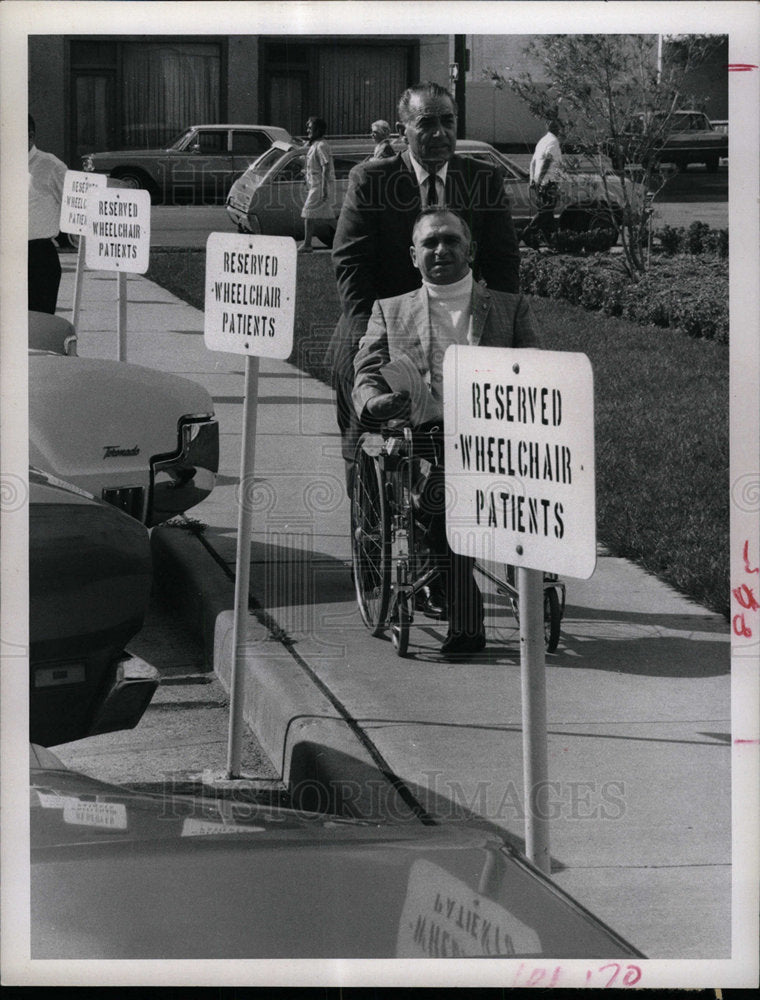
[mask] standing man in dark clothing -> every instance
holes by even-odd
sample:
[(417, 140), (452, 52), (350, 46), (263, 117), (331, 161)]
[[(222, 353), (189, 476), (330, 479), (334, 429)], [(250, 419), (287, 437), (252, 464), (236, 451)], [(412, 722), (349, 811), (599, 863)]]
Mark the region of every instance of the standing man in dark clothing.
[(500, 170), (484, 162), (456, 156), (457, 109), (450, 91), (435, 83), (427, 82), (406, 89), (399, 102), (397, 130), (405, 136), (409, 148), (393, 157), (366, 161), (351, 170), (348, 189), (338, 221), (332, 255), (343, 313), (330, 344), (329, 355), (334, 374), (338, 423), (341, 431), (343, 456), (347, 464), (347, 482), (350, 486), (354, 449), (360, 431), (351, 398), (354, 374), (353, 359), (376, 300), (403, 294), (421, 286), (420, 272), (414, 267), (409, 254), (414, 223), (421, 209), (433, 204), (444, 204), (465, 218), (476, 246), (473, 267), (476, 279), (484, 279), (490, 288), (505, 292), (519, 292), (519, 247)]
[(57, 251), (52, 239), (58, 234), (64, 180), (67, 169), (66, 165), (52, 154), (40, 151), (35, 145), (36, 129), (34, 120), (30, 114), (28, 120), (29, 220), (28, 243), (28, 309), (52, 314), (56, 312), (57, 298), (61, 275), (61, 269)]

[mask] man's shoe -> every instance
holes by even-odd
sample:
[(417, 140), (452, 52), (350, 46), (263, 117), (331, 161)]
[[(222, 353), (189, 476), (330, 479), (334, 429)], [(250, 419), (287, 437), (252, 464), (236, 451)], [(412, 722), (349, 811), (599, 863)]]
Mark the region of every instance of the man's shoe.
[(447, 616), (445, 604), (444, 600), (428, 586), (424, 586), (415, 594), (415, 610), (419, 611), (427, 617), (438, 620), (446, 620)]
[(481, 632), (474, 636), (470, 636), (460, 633), (449, 633), (441, 646), (441, 654), (446, 657), (461, 657), (481, 652), (486, 647), (486, 639), (485, 634)]

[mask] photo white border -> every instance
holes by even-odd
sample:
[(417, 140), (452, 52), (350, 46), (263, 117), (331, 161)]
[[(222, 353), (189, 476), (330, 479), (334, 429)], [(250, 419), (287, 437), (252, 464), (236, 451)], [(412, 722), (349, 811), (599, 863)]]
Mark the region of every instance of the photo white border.
[[(25, 288), (23, 240), (27, 225), (26, 172), (27, 38), (29, 34), (335, 34), (429, 33), (432, 19), (441, 33), (491, 34), (568, 33), (729, 33), (729, 63), (760, 66), (760, 8), (753, 2), (633, 2), (437, 2), (433, 3), (261, 2), (154, 3), (14, 0), (0, 4), (0, 281), (0, 371), (2, 486), (2, 603), (0, 610), (2, 709), (2, 968), (4, 985), (130, 985), (511, 986), (517, 963), (506, 960), (472, 963), (448, 960), (382, 961), (33, 961), (29, 959), (28, 764), (26, 751), (27, 675), (14, 668), (12, 650), (29, 645), (26, 623), (27, 526), (25, 510), (6, 501), (10, 490), (26, 488), (27, 428)], [(729, 219), (730, 226), (732, 586), (741, 582), (743, 539), (750, 540), (750, 553), (758, 553), (760, 354), (758, 348), (760, 227), (758, 223), (759, 70), (730, 73), (729, 119), (731, 140)], [(758, 965), (758, 642), (734, 646), (732, 661), (733, 899), (731, 960), (646, 960), (640, 987), (732, 987), (757, 985)], [(562, 962), (583, 987), (587, 962)]]

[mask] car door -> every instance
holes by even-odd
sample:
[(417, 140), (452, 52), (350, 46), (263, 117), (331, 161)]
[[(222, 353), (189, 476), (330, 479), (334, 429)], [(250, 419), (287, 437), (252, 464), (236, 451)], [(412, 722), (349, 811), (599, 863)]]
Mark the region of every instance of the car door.
[(303, 221), (300, 216), (306, 193), (305, 169), (306, 151), (295, 150), (290, 154), (284, 157), (277, 163), (270, 174), (253, 195), (251, 206), (251, 211), (257, 216), (262, 234), (282, 235), (300, 238), (303, 234)]
[(204, 204), (216, 204), (223, 201), (230, 186), (229, 178), (232, 171), (232, 156), (230, 148), (230, 132), (226, 128), (198, 129), (191, 148), (191, 162), (194, 167), (196, 191), (202, 195)]
[(231, 171), (231, 155), (229, 151), (228, 130), (223, 128), (196, 129), (189, 131), (179, 148), (174, 148), (166, 153), (170, 176), (171, 190), (167, 191), (167, 203), (214, 204), (223, 199), (225, 191), (225, 179)]
[(509, 161), (506, 157), (482, 150), (470, 151), (466, 150), (456, 150), (459, 156), (480, 160), (497, 167), (501, 170), (504, 178), (504, 185), (510, 204), (512, 217), (514, 222), (523, 224), (527, 223), (535, 212), (535, 208), (531, 201), (528, 179), (520, 169)]

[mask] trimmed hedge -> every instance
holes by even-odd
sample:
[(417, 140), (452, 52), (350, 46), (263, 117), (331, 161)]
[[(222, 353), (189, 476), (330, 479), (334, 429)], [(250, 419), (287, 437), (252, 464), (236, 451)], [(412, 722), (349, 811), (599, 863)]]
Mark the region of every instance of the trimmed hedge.
[(710, 255), (727, 260), (729, 253), (728, 229), (712, 229), (705, 223), (695, 220), (687, 229), (682, 227), (677, 228), (666, 225), (654, 233), (654, 237), (663, 253), (671, 256), (677, 254), (704, 255)]
[(633, 284), (613, 255), (607, 254), (581, 257), (528, 250), (521, 254), (520, 278), (522, 291), (535, 296), (564, 300), (610, 316), (619, 316), (640, 323), (681, 330), (690, 336), (728, 344), (729, 330), (728, 299), (728, 265), (725, 259), (686, 255), (653, 258), (649, 271)]

